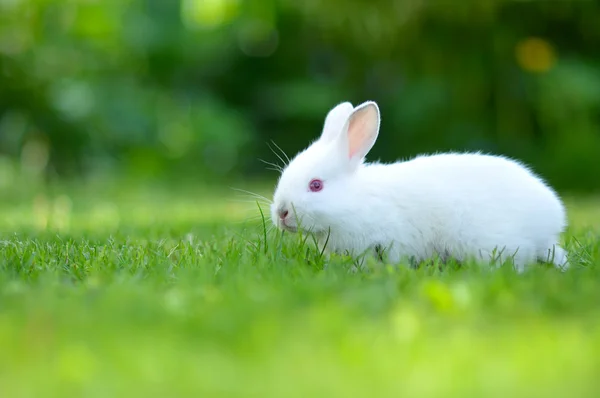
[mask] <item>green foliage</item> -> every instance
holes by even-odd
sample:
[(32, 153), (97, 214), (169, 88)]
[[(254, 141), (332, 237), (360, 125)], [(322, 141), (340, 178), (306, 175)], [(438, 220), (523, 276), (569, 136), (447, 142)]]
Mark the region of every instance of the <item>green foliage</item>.
[(472, 264), (461, 267), (424, 266), (415, 270), (372, 262), (363, 270), (357, 270), (352, 260), (342, 256), (324, 258), (309, 237), (280, 235), (265, 224), (255, 204), (218, 200), (224, 193), (206, 189), (182, 190), (135, 186), (131, 184), (56, 186), (44, 193), (23, 189), (0, 202), (0, 393), (5, 397), (147, 396), (276, 397), (386, 397), (409, 396), (414, 397), (597, 396), (600, 345), (598, 317), (600, 246), (599, 232), (600, 210), (597, 200), (568, 200), (571, 228), (564, 241), (573, 254), (574, 267), (565, 274), (542, 264), (519, 276), (507, 267), (494, 270)]
[(600, 44), (600, 6), (595, 2), (496, 1), (424, 2), (415, 0), (366, 2), (319, 1), (179, 0), (75, 1), (53, 0), (1, 0), (0, 9), (0, 149), (7, 159), (20, 160), (20, 167), (39, 173), (114, 173), (171, 178), (188, 174), (204, 180), (240, 177), (265, 172), (258, 158), (272, 159), (266, 143), (273, 139), (289, 153), (295, 153), (319, 133), (326, 111), (338, 101), (378, 100), (383, 112), (382, 136), (371, 157), (389, 161), (412, 156), (421, 151), (456, 150), (481, 150), (519, 157), (532, 165), (562, 190), (598, 190), (600, 135), (600, 68), (597, 48)]

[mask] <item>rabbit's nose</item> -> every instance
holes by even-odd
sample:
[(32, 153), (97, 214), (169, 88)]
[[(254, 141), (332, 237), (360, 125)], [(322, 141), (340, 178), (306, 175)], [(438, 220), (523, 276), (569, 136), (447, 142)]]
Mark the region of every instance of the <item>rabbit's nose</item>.
[(288, 210), (282, 209), (280, 210), (279, 211), (279, 215), (280, 219), (284, 220), (288, 215), (289, 214)]

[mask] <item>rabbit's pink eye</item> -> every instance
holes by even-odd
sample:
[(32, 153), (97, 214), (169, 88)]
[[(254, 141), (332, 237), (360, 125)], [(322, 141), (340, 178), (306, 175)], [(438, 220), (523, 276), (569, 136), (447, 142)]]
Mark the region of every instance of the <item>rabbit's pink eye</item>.
[(313, 192), (317, 192), (321, 190), (322, 190), (323, 186), (322, 180), (316, 179), (311, 180), (311, 181), (309, 185), (310, 190)]

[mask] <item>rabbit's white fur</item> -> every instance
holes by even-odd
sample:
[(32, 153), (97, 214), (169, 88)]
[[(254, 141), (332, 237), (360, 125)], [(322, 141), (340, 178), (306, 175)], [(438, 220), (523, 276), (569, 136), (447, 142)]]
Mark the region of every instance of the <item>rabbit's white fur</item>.
[[(522, 164), (504, 157), (474, 153), (450, 153), (419, 156), (411, 160), (391, 164), (363, 163), (364, 157), (372, 147), (379, 133), (380, 117), (377, 103), (368, 101), (355, 108), (348, 102), (337, 105), (327, 116), (320, 139), (298, 154), (283, 171), (275, 191), (271, 212), (274, 224), (280, 228), (295, 232), (299, 227), (316, 233), (321, 243), (327, 242), (327, 250), (355, 255), (372, 252), (383, 247), (388, 261), (395, 264), (409, 257), (419, 262), (437, 255), (443, 258), (452, 257), (460, 261), (470, 259), (488, 262), (493, 258), (501, 262), (511, 258), (518, 272), (537, 260), (554, 262), (555, 266), (564, 269), (568, 266), (566, 252), (558, 245), (559, 237), (566, 226), (566, 215), (562, 202), (554, 191)], [(323, 189), (314, 193), (308, 188), (312, 179), (320, 179), (323, 183)], [(281, 219), (286, 210), (290, 214)]]

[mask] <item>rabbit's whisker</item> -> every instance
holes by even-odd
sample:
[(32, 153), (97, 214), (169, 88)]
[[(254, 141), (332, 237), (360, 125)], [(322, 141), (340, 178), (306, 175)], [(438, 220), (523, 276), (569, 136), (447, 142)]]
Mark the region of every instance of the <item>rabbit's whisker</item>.
[(276, 171), (281, 173), (282, 171), (283, 173), (283, 167), (275, 163), (269, 162), (265, 160), (261, 159), (257, 159), (261, 162), (269, 166), (271, 166), (266, 168), (266, 169)]
[(247, 194), (248, 195), (252, 198), (254, 198), (263, 201), (268, 204), (272, 203), (272, 201), (264, 196), (253, 192), (242, 189), (236, 188), (230, 188), (241, 193)]
[[(280, 150), (280, 152), (276, 151), (271, 145), (272, 144), (266, 143), (269, 148), (278, 159), (286, 166), (288, 165), (290, 161), (288, 156), (273, 142), (273, 144), (276, 148)], [(283, 153), (283, 158), (282, 156)]]

